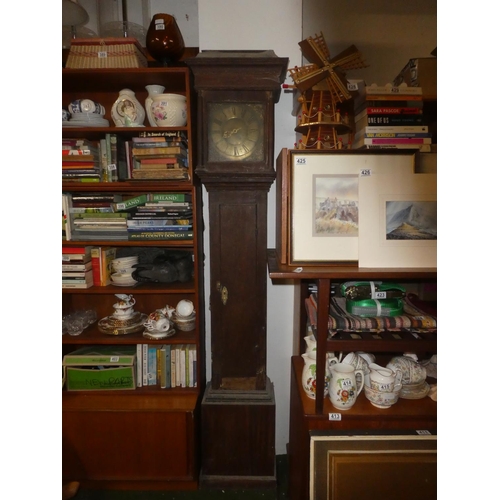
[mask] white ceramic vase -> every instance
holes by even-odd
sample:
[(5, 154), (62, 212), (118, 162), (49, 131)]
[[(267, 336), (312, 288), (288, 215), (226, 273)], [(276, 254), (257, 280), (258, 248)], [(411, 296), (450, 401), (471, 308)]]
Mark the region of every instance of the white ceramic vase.
[(153, 118), (158, 127), (181, 127), (187, 125), (187, 107), (186, 96), (179, 94), (158, 94), (153, 96), (153, 101), (151, 107)]
[(145, 110), (135, 96), (135, 93), (129, 89), (120, 90), (118, 99), (116, 100), (111, 109), (111, 115), (116, 127), (140, 127), (144, 126)]
[(151, 106), (152, 106), (154, 96), (163, 93), (166, 87), (159, 85), (148, 85), (145, 87), (148, 92), (148, 96), (145, 101), (145, 105), (146, 113), (149, 123), (151, 127), (156, 127), (158, 126), (152, 114)]

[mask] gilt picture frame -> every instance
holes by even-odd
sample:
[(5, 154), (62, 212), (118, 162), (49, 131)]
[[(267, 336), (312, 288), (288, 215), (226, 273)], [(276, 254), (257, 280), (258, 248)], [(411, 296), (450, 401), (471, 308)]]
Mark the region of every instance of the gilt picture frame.
[(288, 219), (288, 265), (351, 265), (357, 265), (359, 258), (359, 181), (361, 177), (370, 177), (384, 174), (395, 175), (402, 172), (409, 175), (414, 174), (418, 153), (414, 150), (349, 150), (315, 151), (291, 150), (289, 160)]
[(422, 174), (412, 175), (401, 172), (397, 175), (381, 175), (360, 179), (359, 188), (360, 203), (359, 238), (359, 268), (437, 268), (437, 174)]

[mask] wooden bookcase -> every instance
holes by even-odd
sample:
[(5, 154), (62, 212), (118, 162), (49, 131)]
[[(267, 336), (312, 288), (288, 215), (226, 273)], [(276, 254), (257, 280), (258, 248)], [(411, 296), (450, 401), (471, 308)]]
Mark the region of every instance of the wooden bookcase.
[[(201, 398), (205, 388), (204, 339), (203, 231), (201, 186), (194, 174), (195, 139), (191, 121), (196, 114), (189, 68), (181, 65), (177, 67), (164, 67), (129, 69), (62, 70), (62, 104), (64, 108), (74, 99), (89, 98), (105, 106), (109, 127), (63, 128), (62, 138), (80, 137), (96, 141), (105, 137), (106, 133), (114, 132), (128, 139), (144, 131), (181, 130), (187, 135), (190, 181), (129, 180), (110, 183), (62, 183), (62, 191), (66, 193), (118, 193), (125, 199), (144, 193), (165, 192), (192, 193), (194, 237), (192, 241), (63, 241), (63, 246), (87, 245), (125, 247), (158, 247), (185, 250), (193, 254), (194, 272), (192, 281), (161, 284), (141, 283), (132, 289), (111, 285), (104, 287), (94, 286), (85, 290), (63, 289), (62, 296), (63, 314), (82, 309), (95, 308), (99, 319), (112, 314), (117, 293), (132, 294), (136, 300), (135, 310), (147, 314), (168, 304), (174, 307), (181, 298), (193, 301), (197, 316), (195, 329), (188, 332), (178, 330), (174, 336), (156, 341), (143, 338), (142, 332), (124, 335), (107, 335), (99, 332), (96, 322), (78, 336), (62, 335), (62, 355), (87, 345), (135, 345), (142, 343), (192, 344), (197, 349), (196, 387), (163, 389), (153, 386), (124, 391), (62, 391), (63, 481), (79, 481), (86, 487), (125, 489), (197, 489), (199, 473), (199, 418)], [(147, 96), (146, 85), (163, 85), (166, 92), (186, 95), (188, 107), (187, 126), (169, 129), (150, 127), (146, 118), (144, 127), (116, 128), (111, 117), (111, 108), (122, 88), (131, 88), (143, 106)]]
[(304, 364), (300, 354), (304, 353), (306, 348), (304, 338), (307, 334), (307, 317), (304, 304), (311, 284), (316, 285), (318, 301), (316, 334), (317, 344), (317, 359), (326, 359), (326, 352), (342, 352), (346, 354), (352, 351), (373, 352), (377, 357), (377, 363), (384, 365), (391, 357), (407, 351), (416, 353), (420, 359), (426, 359), (437, 352), (437, 333), (422, 334), (418, 339), (409, 334), (394, 335), (387, 331), (379, 334), (363, 333), (353, 338), (344, 332), (328, 340), (328, 320), (331, 285), (348, 281), (371, 280), (402, 283), (434, 283), (437, 278), (437, 269), (374, 269), (345, 265), (303, 266), (302, 273), (295, 272), (296, 266), (283, 265), (276, 249), (268, 249), (269, 275), (272, 281), (277, 283), (285, 281), (294, 283), (294, 339), (291, 366), (290, 425), (288, 446), (289, 466), (289, 490), (291, 500), (304, 500), (309, 498), (310, 465), (310, 432), (315, 431), (336, 434), (348, 431), (365, 432), (372, 430), (377, 432), (405, 430), (437, 432), (437, 403), (427, 397), (419, 400), (401, 399), (390, 409), (379, 409), (370, 404), (362, 391), (351, 409), (341, 413), (341, 420), (332, 420), (330, 414), (339, 414), (328, 398), (323, 397), (323, 385), (326, 363), (317, 363), (317, 396), (315, 400), (308, 398), (302, 387), (302, 371)]

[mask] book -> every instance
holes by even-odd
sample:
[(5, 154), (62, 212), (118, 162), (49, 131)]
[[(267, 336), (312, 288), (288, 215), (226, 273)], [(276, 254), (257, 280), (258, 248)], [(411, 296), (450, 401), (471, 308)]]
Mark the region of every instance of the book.
[(63, 149), (82, 148), (84, 148), (88, 149), (94, 147), (94, 143), (89, 140), (85, 138), (62, 138), (62, 145)]
[(388, 144), (384, 145), (376, 144), (375, 145), (371, 144), (365, 144), (361, 143), (354, 143), (352, 146), (353, 149), (416, 149), (422, 152), (431, 152), (431, 144), (419, 144), (415, 145), (401, 144)]
[(148, 228), (157, 226), (161, 228), (165, 226), (192, 226), (193, 222), (192, 218), (183, 219), (161, 218), (152, 218), (148, 219), (131, 219), (126, 221), (127, 227), (132, 228), (141, 228), (145, 227)]
[(367, 138), (366, 137), (362, 139), (365, 145), (374, 145), (378, 144), (383, 145), (387, 144), (402, 145), (414, 145), (431, 144), (431, 137), (423, 138), (384, 138), (386, 137), (377, 138), (379, 137)]
[(193, 230), (173, 231), (146, 231), (128, 231), (128, 241), (145, 241), (178, 240), (189, 240), (193, 239)]
[(385, 107), (368, 107), (362, 110), (353, 117), (355, 122), (366, 116), (373, 115), (387, 115), (396, 116), (405, 115), (403, 116), (412, 115), (423, 115), (423, 108), (415, 107), (400, 107), (389, 106)]
[(192, 202), (192, 193), (152, 193), (148, 195), (148, 202)]
[(80, 212), (80, 213), (77, 212), (73, 213), (73, 220), (104, 220), (115, 219), (118, 221), (126, 220), (128, 216), (128, 212)]
[(87, 282), (93, 281), (93, 278), (92, 269), (87, 269), (89, 270), (81, 271), (67, 271), (63, 270), (62, 272), (62, 276), (63, 280), (69, 278), (77, 278)]
[(116, 257), (117, 251), (117, 247), (101, 247), (101, 281), (100, 286), (107, 286), (111, 284), (111, 274), (114, 272), (112, 268), (112, 262)]
[(62, 254), (75, 255), (81, 255), (90, 256), (92, 246), (73, 246), (71, 247), (67, 246), (63, 246), (62, 249)]
[(180, 181), (185, 180), (189, 180), (190, 176), (186, 171), (180, 168), (175, 168), (175, 169), (145, 170), (133, 170), (132, 175), (133, 179), (141, 180), (146, 180), (148, 179), (153, 180), (157, 179), (166, 180), (176, 180)]
[(157, 356), (156, 351), (161, 346), (148, 345), (148, 373), (147, 371), (148, 385), (153, 386), (157, 384)]
[(158, 201), (147, 201), (143, 204), (145, 208), (153, 209), (165, 207), (172, 207), (176, 208), (181, 207), (192, 207), (192, 201), (177, 201), (163, 200)]
[(361, 80), (349, 80), (348, 85), (349, 90), (355, 92), (357, 91), (359, 96), (370, 95), (407, 95), (416, 96), (414, 95), (422, 96), (423, 92), (422, 87), (414, 86), (409, 86), (405, 83), (403, 83), (398, 86), (393, 85), (391, 82), (384, 85), (378, 85), (374, 83), (369, 85), (365, 82)]
[(91, 270), (93, 269), (93, 265), (92, 260), (85, 263), (62, 263), (62, 270), (63, 272), (74, 271), (82, 272), (83, 271)]
[(354, 139), (356, 140), (360, 138), (430, 138), (432, 134), (426, 133), (412, 133), (408, 132), (396, 133), (386, 133), (382, 132), (376, 133), (364, 133), (361, 131), (356, 134)]
[(424, 101), (422, 100), (409, 99), (405, 100), (400, 98), (393, 98), (389, 99), (372, 99), (368, 100), (354, 101), (353, 108), (354, 117), (364, 112), (367, 108), (378, 107), (417, 107), (423, 109), (424, 105)]
[(181, 345), (179, 351), (179, 359), (180, 361), (179, 366), (180, 386), (183, 388), (187, 387), (186, 370), (186, 358), (187, 346), (185, 345)]
[(76, 289), (85, 289), (89, 288), (93, 286), (93, 284), (87, 283), (62, 283), (62, 288), (65, 289), (73, 288)]
[(91, 262), (93, 273), (93, 279), (95, 286), (101, 286), (102, 277), (101, 272), (101, 246), (96, 246), (91, 249)]
[(107, 193), (94, 194), (88, 193), (90, 194), (73, 194), (72, 197), (73, 206), (90, 206), (90, 204), (101, 204), (101, 203), (109, 205), (114, 202), (122, 201), (122, 195), (116, 194), (105, 194)]
[(106, 133), (105, 137), (107, 164), (108, 182), (118, 182), (118, 170), (117, 159), (116, 154), (113, 153), (111, 141), (111, 133)]
[(110, 178), (108, 174), (108, 165), (107, 146), (106, 139), (100, 139), (99, 144), (100, 164), (102, 180), (104, 182), (110, 182)]
[(165, 345), (165, 361), (164, 365), (165, 375), (165, 388), (170, 388), (171, 386), (171, 346), (172, 345), (169, 344)]
[(188, 386), (191, 387), (195, 387), (196, 385), (196, 374), (194, 371), (194, 357), (196, 350), (196, 346), (192, 345), (188, 345), (188, 363), (189, 371), (188, 376), (189, 382)]
[(186, 137), (183, 132), (175, 131), (145, 131), (143, 132), (139, 132), (139, 133), (138, 137), (142, 138), (161, 137), (169, 137), (173, 138), (176, 137), (183, 138), (185, 141)]
[(164, 136), (156, 136), (154, 137), (132, 137), (132, 142), (135, 144), (154, 143), (161, 142), (165, 142), (166, 140)]
[(156, 232), (169, 231), (176, 232), (181, 231), (186, 232), (192, 229), (192, 224), (187, 224), (183, 225), (177, 224), (170, 224), (168, 225), (154, 225), (142, 226), (144, 225), (138, 226), (127, 226), (128, 231), (133, 233), (136, 232), (142, 232), (146, 231), (151, 232), (158, 231)]
[(70, 218), (71, 210), (71, 206), (72, 204), (71, 199), (71, 195), (66, 193), (62, 193), (62, 240), (67, 241), (71, 241), (72, 237), (71, 224), (71, 216)]
[(144, 205), (148, 199), (148, 194), (142, 194), (137, 196), (133, 197), (121, 202), (116, 203), (112, 203), (112, 207), (114, 211), (128, 210), (128, 209), (136, 207), (140, 205)]
[(117, 176), (117, 180), (125, 180), (129, 178), (127, 171), (127, 161), (125, 147), (125, 139), (118, 134), (114, 133), (109, 134), (111, 157), (111, 163), (116, 166)]
[(427, 125), (417, 126), (408, 126), (405, 125), (401, 126), (366, 126), (358, 130), (355, 134), (362, 133), (429, 133), (429, 129)]
[(148, 383), (148, 344), (143, 343), (142, 346), (142, 385), (147, 387)]
[(166, 367), (166, 345), (162, 345), (159, 350), (159, 360), (158, 365), (159, 383), (161, 389), (166, 388), (166, 372), (167, 374)]
[(162, 155), (170, 154), (177, 155), (187, 155), (187, 149), (182, 146), (171, 146), (167, 147), (162, 147), (144, 148), (132, 147), (132, 154), (135, 156)]
[(93, 159), (97, 157), (98, 159), (98, 152), (99, 154), (98, 148), (88, 149), (64, 149), (63, 147), (62, 151), (62, 155), (64, 160), (64, 157), (73, 156), (83, 157), (89, 159)]
[(401, 126), (406, 125), (411, 126), (424, 125), (426, 124), (424, 115), (367, 115), (354, 122), (356, 129), (363, 128), (361, 127), (376, 125)]
[(177, 361), (176, 354), (177, 349), (172, 346), (171, 350), (170, 359), (170, 387), (174, 389), (177, 385), (176, 372), (176, 365)]
[(62, 264), (84, 264), (91, 261), (91, 255), (87, 256), (76, 254), (63, 254), (62, 257)]
[(139, 343), (136, 346), (136, 383), (137, 387), (142, 387), (142, 345), (143, 344)]

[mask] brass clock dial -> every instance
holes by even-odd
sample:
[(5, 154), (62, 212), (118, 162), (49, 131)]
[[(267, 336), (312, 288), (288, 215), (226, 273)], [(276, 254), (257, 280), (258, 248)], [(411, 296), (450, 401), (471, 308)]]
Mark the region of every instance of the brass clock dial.
[(262, 104), (254, 103), (226, 103), (209, 103), (208, 110), (208, 161), (263, 161), (263, 144), (264, 108)]

